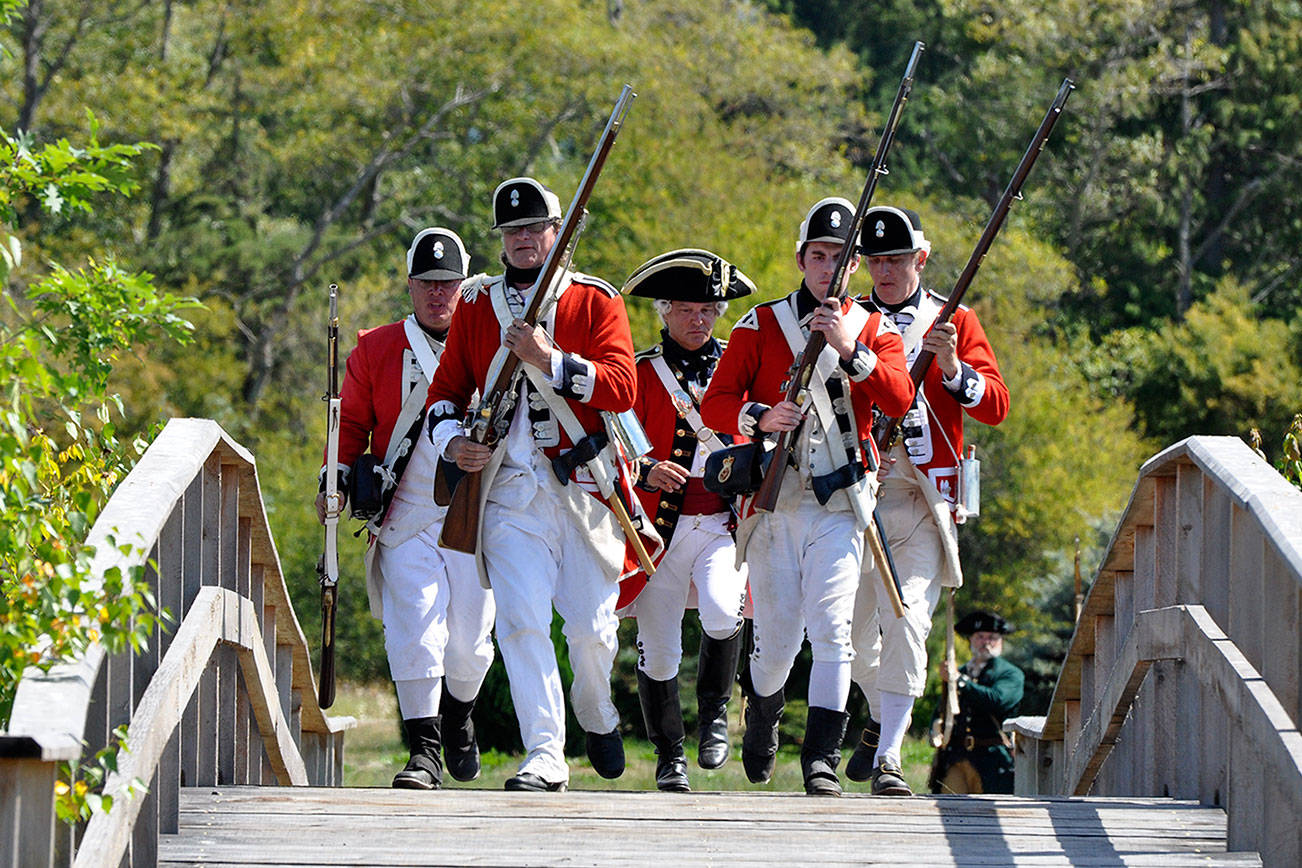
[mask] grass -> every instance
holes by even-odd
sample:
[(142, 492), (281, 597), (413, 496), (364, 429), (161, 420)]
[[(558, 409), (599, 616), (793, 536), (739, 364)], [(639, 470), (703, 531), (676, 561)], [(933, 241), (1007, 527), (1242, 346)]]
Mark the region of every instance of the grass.
[[(400, 741), (398, 713), (392, 685), (339, 683), (332, 714), (356, 717), (358, 726), (346, 735), (343, 785), (351, 787), (390, 787), (394, 773), (404, 765), (408, 756)], [(695, 741), (690, 739), (686, 746), (691, 784), (696, 791), (803, 791), (798, 745), (782, 744), (775, 773), (769, 784), (755, 785), (746, 779), (740, 760), (740, 733), (735, 708), (730, 708), (733, 748), (732, 757), (720, 770), (706, 771), (695, 763)], [(654, 790), (655, 751), (648, 741), (625, 737), (626, 771), (618, 780), (607, 780), (598, 776), (583, 757), (570, 757), (570, 788), (586, 790)], [(506, 779), (514, 775), (521, 756), (489, 750), (482, 755), (482, 773), (476, 781), (461, 784), (446, 777), (444, 787), (500, 789)], [(903, 747), (904, 776), (915, 793), (926, 792), (926, 780), (933, 749), (923, 740), (909, 736)], [(842, 784), (847, 792), (869, 792), (870, 784), (850, 782), (842, 776)], [(843, 755), (848, 758), (858, 732), (850, 732)]]

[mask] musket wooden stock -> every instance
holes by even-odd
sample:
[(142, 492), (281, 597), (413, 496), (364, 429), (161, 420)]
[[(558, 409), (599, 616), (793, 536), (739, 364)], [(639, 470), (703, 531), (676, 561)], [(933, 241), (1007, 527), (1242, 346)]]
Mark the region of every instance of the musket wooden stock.
[[(588, 201), (613, 145), (631, 101), (637, 95), (625, 84), (617, 101), (532, 290), (532, 300), (520, 317), (528, 326), (536, 325), (543, 306), (553, 295), (553, 285), (564, 272), (563, 266), (582, 226)], [(444, 547), (472, 554), (477, 551), (481, 478), (482, 470), (461, 477), (452, 494), (439, 543)], [(496, 446), (504, 415), (513, 409), (520, 358), (513, 353), (507, 353), (497, 375), (485, 391), (469, 434), (474, 441), (492, 448)]]
[(439, 541), (443, 547), (466, 553), (472, 554), (476, 553), (479, 518), (479, 507), (481, 496), (482, 470), (463, 475), (452, 492), (452, 498), (446, 514)]
[[(945, 304), (932, 324), (948, 322), (956, 311), (1002, 226), (1014, 200), (1021, 198), (1022, 185), (1043, 148), (1075, 84), (1068, 78), (1063, 81), (1053, 103), (1046, 114), (1013, 174), (1012, 178), (996, 205), (979, 240)], [(921, 384), (934, 360), (934, 353), (921, 349), (909, 371), (916, 391)], [(900, 421), (899, 417), (890, 419), (883, 424), (875, 439), (879, 450), (884, 456), (896, 437)]]
[[(851, 262), (858, 252), (858, 241), (879, 176), (886, 173), (885, 161), (912, 87), (915, 68), (925, 45), (919, 40), (914, 45), (908, 64), (874, 155), (867, 179), (850, 225), (846, 243), (842, 247), (828, 290), (828, 299), (842, 302), (846, 296)], [(783, 478), (790, 462), (799, 426), (792, 430), (777, 433), (775, 452), (752, 502), (753, 509), (758, 512), (771, 512), (775, 509)], [(796, 361), (783, 399), (801, 406), (806, 399), (808, 386), (818, 359), (826, 343), (825, 335), (818, 330), (810, 333), (806, 347)]]

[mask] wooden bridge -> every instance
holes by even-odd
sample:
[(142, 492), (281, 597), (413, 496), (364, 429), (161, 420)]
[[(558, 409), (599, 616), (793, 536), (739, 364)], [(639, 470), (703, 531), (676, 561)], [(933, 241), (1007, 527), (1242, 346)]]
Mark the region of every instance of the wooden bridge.
[[(1071, 865), (1302, 864), (1302, 698), (1298, 692), (1302, 657), (1302, 496), (1236, 439), (1192, 437), (1147, 462), (1085, 606), (1047, 716), (1009, 722), (1019, 736), (1016, 796), (812, 799), (798, 794), (610, 792), (523, 794), (490, 789), (433, 792), (339, 789), (348, 719), (325, 716), (317, 704), (307, 645), (288, 598), (260, 497), (254, 459), (210, 421), (173, 420), (114, 494), (92, 532), (98, 570), (144, 564), (159, 603), (182, 619), (171, 633), (158, 633), (145, 657), (108, 656), (100, 649), (44, 675), (32, 669), (21, 683), (9, 731), (0, 735), (0, 866), (626, 864), (788, 864)], [(54, 818), (57, 764), (89, 757), (124, 723), (131, 748), (105, 789), (139, 777), (150, 790), (74, 828)]]

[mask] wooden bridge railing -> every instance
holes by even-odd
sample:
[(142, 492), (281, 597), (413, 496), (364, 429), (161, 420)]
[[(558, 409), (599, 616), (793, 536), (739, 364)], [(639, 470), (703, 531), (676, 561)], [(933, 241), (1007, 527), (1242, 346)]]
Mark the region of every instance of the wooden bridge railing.
[[(209, 420), (172, 419), (110, 499), (90, 534), (95, 573), (141, 566), (160, 606), (175, 618), (170, 630), (156, 630), (146, 653), (106, 655), (101, 648), (45, 674), (33, 669), (21, 680), (8, 732), (0, 733), (0, 866), (107, 866), (156, 864), (157, 835), (177, 831), (179, 787), (232, 784), (339, 785), (342, 773), (343, 737), (353, 720), (327, 717), (318, 706), (306, 641), (292, 609), (261, 499), (253, 457)], [(127, 723), (129, 753), (120, 755), (118, 772), (105, 783), (105, 793), (136, 777), (148, 784), (148, 795), (116, 800), (112, 810), (74, 828), (55, 820), (54, 795), (58, 762), (88, 759), (108, 743), (115, 728)]]
[(1086, 600), (1046, 717), (1011, 720), (1005, 727), (1019, 733), (1016, 784), (1019, 794), (1168, 796), (1226, 808), (1230, 851), (1257, 850), (1266, 865), (1302, 865), (1302, 692), (1302, 495), (1237, 438), (1194, 436), (1148, 460)]

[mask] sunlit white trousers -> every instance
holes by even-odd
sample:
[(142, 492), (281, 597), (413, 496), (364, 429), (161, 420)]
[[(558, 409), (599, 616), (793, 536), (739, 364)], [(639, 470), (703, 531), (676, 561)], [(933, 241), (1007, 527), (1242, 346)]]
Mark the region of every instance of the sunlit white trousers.
[(435, 525), (394, 546), (378, 544), (375, 556), (383, 579), (381, 583), (385, 645), (392, 677), (396, 682), (427, 683), (429, 695), (423, 697), (401, 692), (403, 718), (428, 716), (437, 712), (439, 683), (436, 679), (445, 676), (465, 700), (473, 699), (494, 658), (491, 634), (494, 617), (494, 595), (481, 586), (473, 557), (440, 548), (436, 542), (441, 526)]
[(638, 633), (639, 668), (654, 680), (665, 681), (677, 676), (682, 654), (682, 618), (694, 595), (703, 632), (716, 639), (728, 639), (741, 627), (746, 588), (746, 568), (738, 570), (735, 565), (735, 545), (728, 529), (729, 512), (680, 516), (669, 547), (650, 580), (635, 602)]
[(924, 494), (913, 484), (885, 483), (879, 492), (878, 509), (901, 584), (906, 616), (896, 618), (870, 552), (866, 553), (859, 591), (855, 606), (853, 636), (855, 656), (851, 671), (853, 680), (862, 688), (874, 714), (878, 713), (880, 690), (917, 698), (923, 694), (927, 675), (926, 640), (940, 595), (944, 555), (940, 534)]
[(853, 512), (828, 510), (806, 490), (793, 509), (774, 512), (760, 518), (746, 548), (754, 610), (755, 647), (750, 660), (751, 679), (759, 696), (771, 695), (784, 685), (804, 636), (808, 636), (815, 665), (810, 682), (810, 697), (821, 697), (820, 704), (830, 708), (844, 708), (849, 684), (848, 668), (854, 653), (851, 644), (851, 622), (864, 542)]
[(611, 568), (609, 530), (598, 534), (575, 518), (567, 499), (591, 496), (570, 485), (565, 491), (549, 472), (534, 472), (533, 479), (495, 480), (483, 517), (483, 557), (497, 603), (496, 630), (526, 754), (518, 772), (537, 774), (548, 782), (567, 781), (569, 774), (563, 751), (565, 740), (565, 713), (562, 683), (551, 635), (552, 609), (560, 614), (574, 678), (569, 696), (578, 722), (586, 732), (605, 733), (615, 729), (620, 719), (610, 694), (610, 675), (617, 648), (617, 567)]

